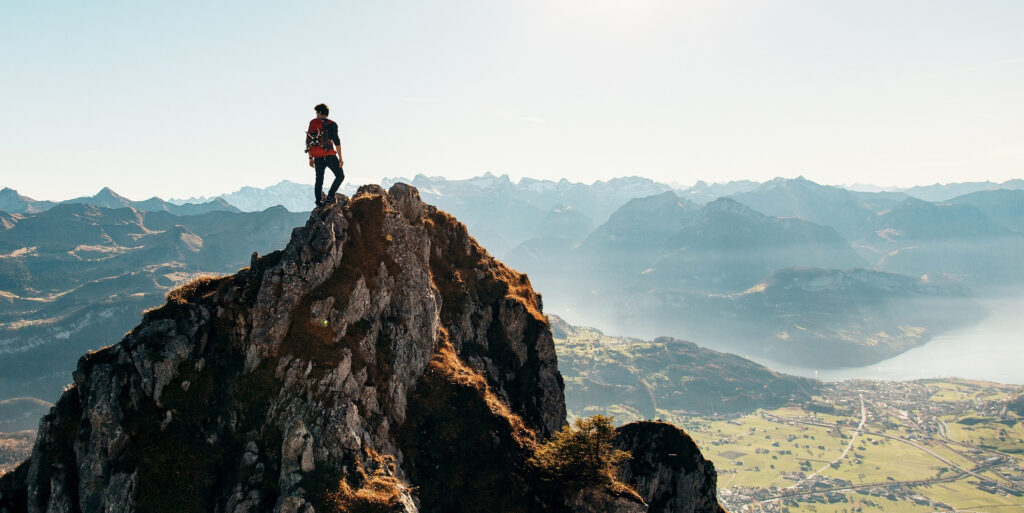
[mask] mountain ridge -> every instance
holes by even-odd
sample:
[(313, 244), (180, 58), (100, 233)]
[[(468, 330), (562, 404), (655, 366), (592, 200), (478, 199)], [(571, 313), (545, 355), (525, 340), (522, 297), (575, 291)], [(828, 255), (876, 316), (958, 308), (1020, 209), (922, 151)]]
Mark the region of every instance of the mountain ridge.
[(198, 274), (232, 272), (248, 264), (253, 249), (264, 253), (287, 242), (292, 228), (307, 217), (303, 214), (292, 214), (279, 207), (260, 212), (242, 213), (218, 211), (192, 216), (177, 216), (165, 211), (147, 212), (127, 208), (111, 209), (84, 204), (66, 203), (36, 214), (21, 214), (14, 227), (0, 232), (0, 328), (0, 398), (34, 396), (53, 401), (67, 381), (66, 376), (82, 352), (96, 349), (135, 326), (138, 312), (161, 304), (168, 291)]
[[(0, 479), (0, 511), (7, 513), (64, 507), (86, 511), (272, 511), (285, 513), (328, 510), (333, 497), (355, 502), (386, 486), (389, 511), (601, 511), (599, 504), (615, 504), (616, 511), (718, 511), (714, 468), (677, 428), (664, 424), (642, 424), (615, 442), (636, 460), (652, 462), (648, 468), (631, 467), (625, 478), (642, 495), (621, 495), (599, 486), (571, 489), (539, 482), (527, 462), (536, 445), (565, 425), (565, 406), (550, 327), (527, 277), (504, 266), (478, 245), (456, 219), (420, 201), (415, 188), (398, 183), (388, 191), (372, 185), (309, 218), (305, 226), (295, 229), (286, 249), (251, 258), (251, 265), (232, 276), (203, 278), (170, 293), (166, 305), (146, 312), (141, 323), (117, 344), (82, 357), (74, 374), (74, 383), (43, 420), (31, 460)], [(654, 457), (669, 444), (688, 450), (669, 462)], [(647, 503), (667, 493), (673, 505), (648, 508)]]
[(781, 374), (739, 356), (707, 349), (690, 342), (667, 337), (657, 337), (652, 340), (608, 336), (596, 329), (571, 325), (562, 319), (552, 315), (551, 319), (560, 365), (566, 384), (566, 404), (571, 414), (579, 417), (596, 413), (615, 416), (618, 422), (662, 417), (667, 411), (677, 415), (729, 415), (808, 401), (821, 384), (814, 380)]
[(39, 201), (22, 195), (12, 188), (6, 187), (0, 190), (0, 211), (4, 211), (12, 214), (27, 213), (35, 213), (52, 207), (56, 203), (48, 201)]

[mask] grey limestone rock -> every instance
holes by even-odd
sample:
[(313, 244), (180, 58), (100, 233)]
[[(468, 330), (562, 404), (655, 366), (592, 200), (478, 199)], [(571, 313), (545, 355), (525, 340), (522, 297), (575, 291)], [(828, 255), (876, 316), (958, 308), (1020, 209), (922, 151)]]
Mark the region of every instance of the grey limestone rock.
[[(536, 446), (565, 424), (565, 402), (550, 326), (527, 277), (494, 260), (453, 217), (421, 201), (415, 187), (397, 183), (390, 190), (364, 185), (354, 196), (313, 212), (283, 250), (252, 258), (252, 265), (232, 276), (199, 279), (168, 295), (168, 304), (145, 313), (141, 323), (118, 343), (81, 357), (71, 386), (42, 421), (31, 458), (0, 480), (0, 513), (123, 512), (314, 513), (371, 505), (391, 511), (567, 511), (565, 497), (547, 497), (534, 486), (527, 460)], [(572, 496), (577, 511), (641, 511), (638, 500), (591, 490)], [(629, 477), (644, 489), (706, 493), (670, 465), (653, 482), (633, 470)]]
[[(395, 510), (419, 510), (406, 474), (410, 441), (398, 437), (410, 408), (409, 397), (442, 347), (474, 347), (469, 353), (443, 363), (452, 373), (471, 372), (460, 363), (471, 358), (489, 370), (481, 376), (482, 392), (506, 402), (507, 409), (483, 414), (500, 417), (496, 423), (522, 423), (524, 431), (543, 437), (564, 424), (565, 406), (549, 329), (526, 279), (490, 257), (453, 218), (420, 201), (416, 188), (397, 183), (389, 193), (378, 186), (365, 186), (352, 198), (313, 213), (282, 251), (252, 258), (252, 266), (233, 276), (198, 281), (171, 295), (168, 305), (146, 313), (142, 322), (119, 343), (81, 358), (73, 385), (43, 422), (32, 458), (0, 483), (0, 511), (139, 511), (310, 512), (328, 507), (342, 479), (355, 492), (372, 481), (395, 483)], [(465, 320), (459, 329), (445, 325), (454, 318)]]

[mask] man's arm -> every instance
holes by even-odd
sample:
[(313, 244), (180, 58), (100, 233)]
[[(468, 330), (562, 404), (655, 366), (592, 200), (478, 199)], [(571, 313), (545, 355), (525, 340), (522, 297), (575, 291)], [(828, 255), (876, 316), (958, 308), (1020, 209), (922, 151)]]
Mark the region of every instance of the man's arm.
[(333, 124), (331, 137), (332, 136), (336, 151), (339, 162), (339, 167), (344, 166), (340, 145), (340, 139), (338, 133), (339, 128), (337, 124)]

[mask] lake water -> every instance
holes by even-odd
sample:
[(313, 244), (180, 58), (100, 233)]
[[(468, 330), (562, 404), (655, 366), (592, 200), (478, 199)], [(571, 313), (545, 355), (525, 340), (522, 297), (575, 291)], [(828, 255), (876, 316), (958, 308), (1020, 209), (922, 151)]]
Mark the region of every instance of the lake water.
[(858, 378), (884, 380), (910, 380), (928, 378), (951, 377), (990, 381), (1012, 384), (1024, 384), (1024, 296), (1018, 298), (986, 302), (985, 306), (991, 311), (988, 317), (972, 327), (939, 335), (924, 345), (887, 360), (864, 367), (820, 370), (790, 366), (761, 358), (750, 358), (776, 371), (830, 381), (835, 381)]

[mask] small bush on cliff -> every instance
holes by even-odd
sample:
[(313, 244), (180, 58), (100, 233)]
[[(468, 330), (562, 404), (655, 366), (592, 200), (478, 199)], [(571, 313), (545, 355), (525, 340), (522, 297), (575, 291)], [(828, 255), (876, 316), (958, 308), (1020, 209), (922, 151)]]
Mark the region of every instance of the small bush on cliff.
[(367, 468), (361, 458), (357, 458), (354, 479), (362, 483), (358, 488), (354, 488), (346, 477), (340, 480), (337, 488), (326, 495), (326, 501), (332, 510), (347, 513), (388, 513), (404, 511), (401, 496), (406, 487), (400, 480), (394, 477), (394, 461), (389, 457), (380, 455), (368, 450), (365, 454)]
[(220, 283), (230, 278), (211, 274), (201, 274), (167, 293), (166, 297), (167, 301), (164, 305), (144, 311), (144, 322), (159, 319), (173, 318), (183, 313), (200, 297), (215, 290)]
[(394, 477), (378, 472), (371, 476), (363, 486), (358, 489), (354, 489), (344, 480), (340, 481), (338, 490), (329, 495), (328, 500), (339, 512), (354, 513), (386, 513), (403, 510), (400, 499), (401, 489), (401, 483)]
[(212, 274), (201, 274), (167, 293), (167, 298), (168, 302), (178, 305), (185, 305), (191, 303), (197, 295), (204, 293), (212, 289), (223, 277)]
[(550, 440), (539, 447), (529, 461), (543, 480), (559, 484), (569, 490), (578, 490), (590, 486), (603, 485), (613, 490), (618, 490), (626, 487), (616, 479), (616, 465), (629, 457), (628, 453), (614, 448), (615, 430), (610, 416), (596, 415), (588, 418), (578, 419), (573, 424), (562, 427)]

